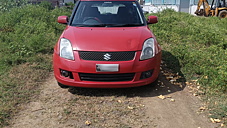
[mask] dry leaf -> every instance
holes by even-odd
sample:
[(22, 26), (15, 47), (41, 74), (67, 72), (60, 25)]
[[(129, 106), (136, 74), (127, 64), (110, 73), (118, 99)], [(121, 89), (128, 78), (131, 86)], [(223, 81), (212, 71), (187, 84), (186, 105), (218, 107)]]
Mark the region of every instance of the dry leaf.
[(220, 119), (216, 119), (210, 118), (211, 122), (214, 123), (220, 123), (222, 121)]
[(118, 100), (118, 103), (122, 103), (122, 101), (120, 100)]
[(224, 127), (226, 125), (222, 124), (221, 123), (221, 127)]
[(177, 77), (178, 79), (183, 77), (180, 76)]
[(131, 110), (135, 108), (128, 106), (128, 110), (129, 109)]
[(171, 102), (175, 102), (175, 99), (170, 99)]
[(203, 110), (207, 109), (204, 107), (200, 107), (199, 110), (203, 111)]
[(140, 106), (145, 107), (145, 105), (141, 104), (140, 105)]
[(213, 120), (217, 123), (220, 123), (222, 121), (219, 119), (215, 119)]
[(183, 88), (183, 85), (181, 84), (178, 86), (181, 88)]
[(170, 82), (175, 82), (176, 80), (175, 79), (171, 79)]
[(199, 80), (197, 79), (195, 80), (190, 80), (193, 82), (197, 82)]
[(172, 76), (168, 76), (168, 77), (165, 78), (167, 79), (173, 79), (173, 77)]
[(214, 119), (212, 118), (210, 118), (211, 122), (214, 123), (215, 123)]
[(167, 96), (167, 98), (172, 98), (172, 96)]
[(159, 96), (158, 97), (158, 98), (163, 99), (165, 99), (165, 96), (161, 95)]
[(190, 83), (188, 82), (184, 82), (187, 84), (185, 85), (190, 85)]
[(199, 95), (195, 93), (192, 95), (197, 96)]
[(87, 126), (91, 125), (91, 122), (87, 120), (85, 123)]

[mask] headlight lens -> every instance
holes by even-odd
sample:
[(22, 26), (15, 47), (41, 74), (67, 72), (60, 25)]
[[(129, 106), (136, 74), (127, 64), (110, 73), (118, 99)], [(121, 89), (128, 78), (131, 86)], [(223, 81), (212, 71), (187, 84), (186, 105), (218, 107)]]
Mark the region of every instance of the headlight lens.
[(60, 57), (72, 60), (74, 60), (73, 51), (72, 46), (69, 40), (64, 38), (63, 37), (60, 41)]
[(150, 59), (150, 58), (154, 57), (155, 53), (154, 40), (153, 38), (148, 38), (150, 39), (147, 39), (144, 43), (142, 51), (140, 58), (140, 60)]

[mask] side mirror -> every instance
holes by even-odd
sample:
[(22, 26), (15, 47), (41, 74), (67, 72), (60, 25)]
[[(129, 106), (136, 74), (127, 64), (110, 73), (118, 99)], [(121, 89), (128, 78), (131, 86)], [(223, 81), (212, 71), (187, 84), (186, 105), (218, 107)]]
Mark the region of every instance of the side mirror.
[(66, 16), (59, 16), (57, 21), (59, 22), (57, 23), (66, 24), (68, 23), (68, 17)]
[(158, 22), (158, 17), (156, 16), (148, 16), (148, 18), (147, 23), (150, 24), (154, 24)]

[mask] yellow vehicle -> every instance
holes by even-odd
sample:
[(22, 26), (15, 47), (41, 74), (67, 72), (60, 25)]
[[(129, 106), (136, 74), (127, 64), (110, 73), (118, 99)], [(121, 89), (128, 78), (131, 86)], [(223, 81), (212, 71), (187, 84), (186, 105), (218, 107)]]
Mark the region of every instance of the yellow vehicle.
[[(197, 9), (195, 12), (196, 15), (201, 16), (216, 16), (222, 18), (226, 18), (227, 16), (227, 0), (212, 0), (212, 2), (211, 6), (209, 5), (208, 0), (199, 0), (198, 4)], [(202, 9), (199, 7), (203, 6), (203, 8)]]

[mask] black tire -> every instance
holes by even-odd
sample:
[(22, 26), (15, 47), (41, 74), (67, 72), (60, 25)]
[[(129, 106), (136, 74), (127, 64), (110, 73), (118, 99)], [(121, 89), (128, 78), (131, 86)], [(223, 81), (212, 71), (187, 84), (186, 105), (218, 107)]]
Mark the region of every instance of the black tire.
[(151, 85), (156, 86), (158, 85), (160, 78), (160, 74), (159, 74), (155, 81), (151, 83)]
[(69, 86), (64, 85), (58, 82), (58, 85), (62, 88), (69, 88)]
[(223, 18), (227, 18), (227, 10), (223, 10), (219, 12), (218, 17)]

